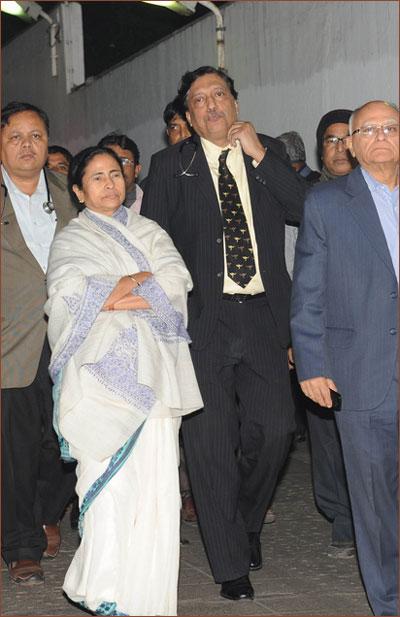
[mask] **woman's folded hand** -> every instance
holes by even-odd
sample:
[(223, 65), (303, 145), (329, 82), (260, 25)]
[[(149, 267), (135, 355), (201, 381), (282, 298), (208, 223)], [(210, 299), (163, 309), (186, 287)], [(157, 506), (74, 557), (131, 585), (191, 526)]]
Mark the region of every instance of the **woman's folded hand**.
[(147, 302), (143, 300), (146, 304), (146, 306), (126, 306), (127, 300), (133, 298), (131, 291), (138, 286), (137, 281), (140, 285), (148, 278), (152, 276), (151, 272), (144, 271), (131, 274), (137, 282), (127, 275), (122, 277), (118, 282), (111, 293), (105, 301), (102, 308), (103, 311), (112, 310), (116, 310), (117, 303), (124, 299), (123, 309), (118, 306), (118, 310), (121, 310), (133, 308), (150, 308)]

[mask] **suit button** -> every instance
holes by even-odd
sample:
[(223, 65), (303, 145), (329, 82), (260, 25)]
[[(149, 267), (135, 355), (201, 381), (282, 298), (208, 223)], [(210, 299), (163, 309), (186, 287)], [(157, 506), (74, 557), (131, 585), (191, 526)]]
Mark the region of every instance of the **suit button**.
[(218, 272), (217, 275), (218, 279), (219, 278), (223, 276), (223, 272)]
[(258, 174), (256, 177), (257, 182), (258, 181), (260, 181), (260, 177)]
[(222, 238), (217, 238), (217, 240), (216, 240), (218, 244), (221, 244), (222, 242)]
[(398, 292), (395, 291), (391, 292), (390, 297), (394, 299), (396, 299), (398, 294), (396, 293)]
[(391, 335), (393, 335), (397, 334), (397, 329), (395, 328), (391, 328), (389, 332), (390, 332)]

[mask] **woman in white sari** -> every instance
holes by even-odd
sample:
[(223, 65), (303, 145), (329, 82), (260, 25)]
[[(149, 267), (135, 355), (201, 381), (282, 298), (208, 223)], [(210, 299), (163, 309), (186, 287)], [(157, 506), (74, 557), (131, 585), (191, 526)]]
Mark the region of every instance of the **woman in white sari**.
[(190, 275), (168, 235), (155, 223), (123, 207), (125, 188), (121, 162), (113, 151), (98, 147), (84, 150), (74, 158), (70, 168), (69, 189), (80, 210), (80, 215), (58, 234), (51, 248), (47, 277), (49, 298), (45, 308), (49, 318), (49, 338), (52, 349), (50, 372), (54, 382), (55, 424), (64, 458), (77, 460), (77, 492), (79, 496), (81, 542), (66, 575), (63, 588), (71, 600), (99, 615), (176, 615), (179, 559), (179, 531), (178, 434), (181, 416), (203, 407), (190, 357), (186, 329), (186, 296), (191, 287)]

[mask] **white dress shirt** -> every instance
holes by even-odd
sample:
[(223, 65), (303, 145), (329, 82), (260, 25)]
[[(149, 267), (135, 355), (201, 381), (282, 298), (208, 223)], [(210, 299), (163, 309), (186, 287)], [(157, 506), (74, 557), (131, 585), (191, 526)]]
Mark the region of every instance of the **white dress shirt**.
[(227, 274), (225, 244), (225, 236), (224, 239), (224, 281), (223, 292), (231, 294), (249, 294), (254, 295), (265, 291), (260, 274), (258, 260), (258, 251), (253, 221), (250, 195), (245, 164), (244, 162), (242, 149), (239, 143), (234, 147), (228, 145), (223, 149), (202, 137), (201, 142), (212, 177), (218, 201), (221, 208), (218, 183), (219, 179), (219, 156), (223, 150), (230, 149), (227, 158), (227, 165), (236, 182), (238, 189), (242, 205), (246, 218), (252, 245), (256, 271), (255, 275), (244, 288), (236, 284)]
[(48, 195), (45, 177), (43, 170), (40, 173), (39, 181), (35, 192), (30, 196), (18, 189), (2, 166), (3, 179), (8, 191), (9, 196), (22, 234), (26, 244), (44, 272), (46, 273), (50, 248), (55, 232), (57, 220), (55, 211), (47, 214), (43, 208), (43, 204), (51, 199), (51, 195)]

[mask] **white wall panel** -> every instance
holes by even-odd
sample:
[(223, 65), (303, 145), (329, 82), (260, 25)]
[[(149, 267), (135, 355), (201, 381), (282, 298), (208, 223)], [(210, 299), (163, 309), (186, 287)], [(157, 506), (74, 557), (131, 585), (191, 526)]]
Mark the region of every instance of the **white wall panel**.
[[(223, 9), (226, 26), (226, 64), (240, 92), (239, 100), (242, 118), (251, 120), (259, 130), (274, 136), (286, 130), (296, 129), (304, 136), (310, 165), (315, 166), (315, 128), (322, 114), (335, 107), (353, 108), (370, 99), (381, 98), (398, 101), (398, 3), (393, 1), (349, 1), (335, 2), (271, 1), (235, 2)], [(75, 152), (82, 147), (96, 143), (107, 132), (118, 129), (132, 137), (141, 150), (145, 176), (151, 153), (164, 146), (162, 112), (165, 105), (175, 94), (180, 76), (187, 70), (205, 64), (216, 64), (215, 18), (210, 14), (87, 84), (69, 95), (65, 95), (65, 81), (61, 45), (58, 78), (51, 78), (49, 49), (47, 45), (47, 23), (38, 23), (3, 49), (3, 102), (15, 99), (28, 100), (46, 109), (51, 119), (51, 141), (65, 145)]]

